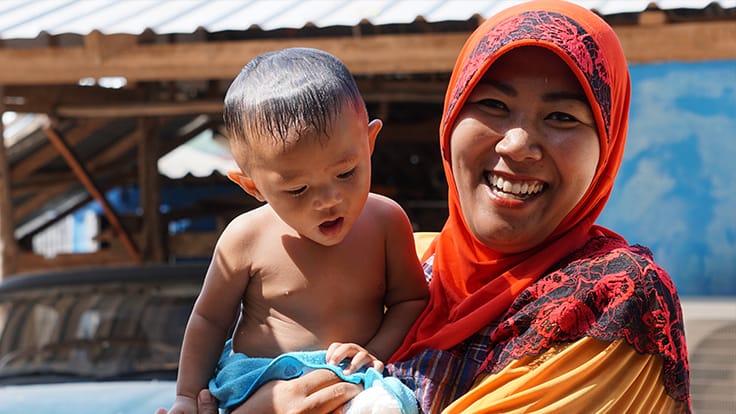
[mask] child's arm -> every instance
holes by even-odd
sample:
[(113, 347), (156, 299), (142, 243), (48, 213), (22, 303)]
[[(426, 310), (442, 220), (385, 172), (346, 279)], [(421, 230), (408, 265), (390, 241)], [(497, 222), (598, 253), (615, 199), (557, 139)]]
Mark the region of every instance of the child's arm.
[(400, 345), (411, 326), (424, 309), (427, 303), (429, 294), (427, 284), (422, 267), (417, 257), (411, 225), (403, 209), (394, 201), (381, 197), (384, 206), (381, 210), (380, 221), (386, 235), (386, 243), (385, 247), (387, 272), (386, 277), (387, 287), (384, 301), (386, 308), (384, 319), (378, 331), (365, 348), (382, 361), (386, 361)]
[[(197, 413), (197, 394), (207, 386), (223, 348), (226, 337), (237, 315), (249, 278), (248, 266), (242, 266), (242, 235), (238, 234), (238, 226), (232, 223), (225, 230), (218, 241), (201, 291), (192, 311), (187, 325), (181, 350), (176, 389), (176, 399), (168, 414)], [(239, 244), (241, 249), (235, 249)]]

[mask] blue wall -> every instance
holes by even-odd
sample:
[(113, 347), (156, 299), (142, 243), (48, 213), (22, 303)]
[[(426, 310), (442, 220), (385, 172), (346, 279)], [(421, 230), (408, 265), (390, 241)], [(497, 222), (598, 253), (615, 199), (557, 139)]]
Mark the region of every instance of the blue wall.
[(723, 295), (736, 296), (736, 61), (694, 63), (673, 63), (632, 66), (632, 105), (628, 138), (624, 161), (610, 201), (598, 222), (620, 233), (632, 243), (640, 243), (651, 248), (657, 261), (670, 273), (681, 295)]

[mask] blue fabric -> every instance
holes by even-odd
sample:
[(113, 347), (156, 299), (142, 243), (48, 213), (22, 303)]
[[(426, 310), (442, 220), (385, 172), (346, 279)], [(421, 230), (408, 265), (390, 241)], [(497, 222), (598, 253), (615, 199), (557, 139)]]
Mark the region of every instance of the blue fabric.
[(243, 402), (262, 385), (271, 380), (286, 380), (298, 377), (316, 369), (329, 369), (345, 381), (356, 384), (363, 383), (365, 389), (369, 388), (374, 385), (380, 385), (398, 401), (401, 408), (402, 414), (418, 414), (417, 402), (412, 391), (397, 379), (393, 377), (385, 377), (372, 367), (346, 376), (342, 371), (343, 367), (326, 364), (326, 351), (293, 352), (284, 354), (274, 358), (252, 358), (240, 353), (233, 353), (231, 340), (228, 340), (216, 368), (215, 375), (210, 381), (209, 386), (210, 391), (219, 402), (220, 408), (231, 408)]

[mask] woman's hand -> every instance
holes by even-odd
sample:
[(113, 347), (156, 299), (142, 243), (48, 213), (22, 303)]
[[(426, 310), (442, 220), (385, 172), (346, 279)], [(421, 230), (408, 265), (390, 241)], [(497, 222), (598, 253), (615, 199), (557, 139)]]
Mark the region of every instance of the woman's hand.
[[(328, 414), (340, 411), (345, 403), (349, 401), (362, 390), (361, 386), (342, 381), (331, 370), (319, 369), (308, 373), (301, 377), (286, 381), (271, 381), (263, 385), (242, 404), (234, 410), (233, 414), (259, 413), (270, 414)], [(201, 390), (198, 400), (199, 414), (218, 414), (216, 403), (207, 390)]]

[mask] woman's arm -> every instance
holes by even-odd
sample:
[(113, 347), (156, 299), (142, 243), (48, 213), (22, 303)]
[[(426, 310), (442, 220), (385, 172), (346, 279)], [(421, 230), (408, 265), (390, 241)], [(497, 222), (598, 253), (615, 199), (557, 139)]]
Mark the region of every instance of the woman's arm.
[(662, 379), (663, 359), (656, 355), (638, 353), (624, 341), (604, 342), (587, 336), (573, 343), (555, 347), (536, 357), (526, 357), (513, 361), (498, 373), (490, 374), (476, 380), (475, 386), (441, 413), (446, 414), (489, 412), (522, 412), (538, 414), (564, 412), (607, 413), (638, 412), (687, 413), (686, 403), (678, 402), (667, 394)]
[[(362, 390), (361, 386), (343, 381), (329, 370), (319, 369), (308, 373), (301, 377), (286, 381), (271, 381), (263, 385), (240, 406), (235, 409), (232, 414), (260, 413), (265, 414), (297, 414), (301, 413), (310, 414), (329, 414), (335, 412), (354, 397)], [(208, 390), (201, 390), (198, 401), (199, 414), (218, 414), (217, 407), (211, 395)]]

